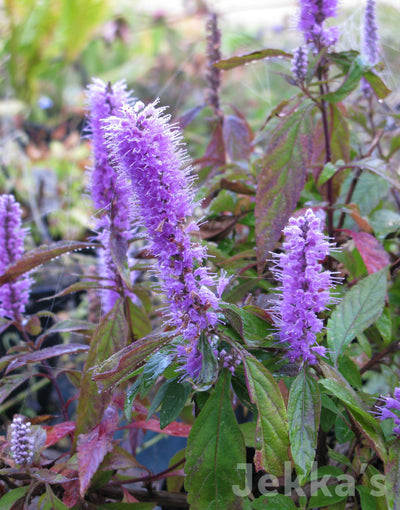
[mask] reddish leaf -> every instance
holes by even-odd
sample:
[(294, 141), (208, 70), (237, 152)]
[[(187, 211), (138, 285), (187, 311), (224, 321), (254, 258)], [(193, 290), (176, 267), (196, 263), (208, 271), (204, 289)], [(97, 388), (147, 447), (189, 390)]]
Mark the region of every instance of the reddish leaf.
[(104, 411), (110, 402), (111, 394), (107, 392), (99, 395), (97, 385), (92, 379), (92, 374), (91, 369), (97, 364), (103, 362), (126, 345), (128, 332), (127, 323), (124, 314), (124, 307), (123, 300), (119, 299), (116, 303), (112, 310), (103, 317), (91, 340), (90, 348), (83, 371), (80, 387), (80, 394), (77, 415), (74, 445), (76, 442), (79, 434), (86, 433), (101, 422)]
[(42, 468), (35, 470), (31, 469), (30, 473), (31, 473), (33, 477), (42, 482), (53, 484), (67, 483), (77, 478), (68, 478), (61, 474), (47, 469)]
[(179, 126), (181, 130), (185, 129), (200, 112), (204, 109), (205, 105), (201, 105), (194, 107), (180, 115), (175, 121)]
[(343, 229), (344, 232), (351, 236), (364, 262), (369, 274), (375, 273), (390, 264), (389, 256), (379, 241), (375, 237), (368, 233), (364, 232), (355, 232), (351, 230)]
[(0, 286), (35, 268), (66, 253), (84, 249), (97, 247), (98, 245), (91, 243), (86, 243), (70, 241), (61, 241), (50, 245), (45, 245), (30, 251), (25, 254), (16, 262), (8, 266), (7, 270), (4, 274), (0, 276)]
[(248, 160), (252, 151), (252, 146), (253, 134), (245, 119), (235, 115), (224, 116), (223, 123), (223, 138), (225, 147), (231, 161), (235, 162), (239, 160)]
[(220, 181), (220, 185), (221, 189), (225, 189), (233, 191), (236, 193), (247, 195), (255, 195), (255, 189), (239, 181), (231, 181), (223, 177)]
[(18, 358), (10, 363), (6, 371), (6, 373), (26, 365), (28, 363), (36, 363), (52, 357), (61, 356), (67, 354), (74, 354), (87, 351), (90, 348), (86, 345), (75, 343), (70, 344), (64, 344), (46, 348), (42, 349), (43, 350), (33, 352), (19, 356)]
[(269, 257), (269, 252), (273, 250), (278, 239), (289, 218), (296, 206), (304, 186), (306, 179), (312, 147), (311, 110), (315, 107), (307, 99), (285, 116), (277, 126), (271, 137), (266, 156), (259, 163), (260, 169), (257, 188), (255, 213), (256, 219), (256, 236), (258, 265), (260, 271), (264, 266), (265, 262)]
[(67, 421), (68, 422), (63, 422), (50, 427), (44, 427), (47, 432), (47, 437), (45, 445), (47, 447), (51, 446), (55, 444), (60, 440), (75, 430), (75, 422)]
[(291, 58), (292, 55), (281, 50), (277, 49), (265, 49), (256, 51), (240, 56), (235, 56), (228, 59), (224, 59), (214, 63), (213, 65), (218, 68), (224, 70), (228, 70), (257, 60), (269, 58), (273, 57), (284, 58)]
[(93, 476), (96, 472), (99, 466), (108, 452), (112, 451), (113, 446), (112, 441), (113, 436), (118, 424), (118, 412), (113, 406), (109, 406), (105, 411), (101, 423), (88, 433), (79, 435), (77, 448), (78, 452), (79, 473), (80, 487), (80, 496), (84, 497)]
[(160, 424), (158, 420), (154, 419), (149, 419), (148, 421), (142, 420), (130, 423), (129, 427), (138, 428), (172, 436), (179, 437), (188, 437), (191, 429), (191, 425), (185, 423), (177, 422), (173, 422), (168, 425), (162, 429), (160, 428)]
[(216, 127), (212, 135), (211, 139), (207, 148), (204, 156), (194, 161), (194, 164), (199, 166), (203, 168), (207, 166), (211, 166), (214, 168), (218, 168), (226, 164), (224, 142), (221, 123), (219, 122)]
[(123, 503), (140, 503), (140, 501), (130, 494), (130, 492), (122, 486), (123, 496)]

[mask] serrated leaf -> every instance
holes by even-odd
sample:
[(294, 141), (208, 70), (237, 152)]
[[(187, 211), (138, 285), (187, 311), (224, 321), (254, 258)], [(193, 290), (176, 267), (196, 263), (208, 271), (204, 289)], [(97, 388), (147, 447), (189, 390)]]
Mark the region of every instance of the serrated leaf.
[(6, 371), (6, 374), (11, 371), (26, 365), (27, 364), (34, 364), (47, 359), (64, 355), (69, 354), (76, 354), (88, 351), (89, 347), (87, 345), (76, 343), (72, 343), (70, 344), (62, 344), (50, 347), (45, 348), (38, 351), (30, 352), (32, 353), (23, 354), (9, 364)]
[(347, 345), (359, 334), (376, 321), (381, 314), (383, 310), (387, 286), (387, 269), (385, 268), (370, 275), (359, 282), (346, 293), (343, 299), (336, 307), (328, 321), (328, 330), (327, 335), (331, 358), (336, 364), (340, 356), (344, 351)]
[(339, 399), (346, 407), (348, 411), (354, 418), (354, 423), (358, 428), (360, 434), (364, 436), (366, 440), (384, 462), (386, 461), (387, 453), (379, 424), (367, 410), (359, 398), (357, 394), (349, 384), (337, 370), (333, 367), (324, 362), (320, 362), (320, 366), (325, 378), (318, 381), (327, 391)]
[(14, 504), (20, 499), (24, 497), (27, 493), (30, 487), (31, 486), (27, 485), (23, 487), (19, 487), (11, 490), (1, 497), (1, 510), (11, 510), (14, 508)]
[(232, 304), (224, 303), (222, 308), (220, 309), (229, 323), (245, 342), (249, 347), (262, 346), (266, 346), (276, 341), (268, 342), (266, 339), (267, 335), (272, 332), (271, 325), (258, 315), (251, 313), (257, 311), (256, 307), (245, 309)]
[(139, 390), (141, 397), (146, 396), (156, 381), (163, 373), (166, 368), (172, 363), (173, 357), (169, 355), (164, 352), (160, 351), (151, 356), (146, 363), (142, 373)]
[(389, 265), (390, 259), (388, 254), (378, 240), (370, 234), (365, 232), (355, 232), (351, 230), (344, 229), (342, 230), (351, 236), (361, 256), (369, 274), (375, 273)]
[(244, 65), (257, 60), (274, 57), (283, 58), (291, 58), (292, 55), (281, 50), (277, 49), (265, 49), (252, 52), (251, 53), (239, 56), (235, 56), (228, 59), (219, 60), (219, 61), (212, 64), (219, 69), (225, 70), (229, 70), (239, 66)]
[(138, 367), (142, 365), (148, 356), (172, 340), (171, 333), (155, 333), (140, 339), (129, 345), (110, 357), (105, 361), (95, 366), (91, 375), (103, 391), (110, 391), (132, 375)]
[(188, 500), (191, 510), (213, 510), (240, 508), (237, 496), (233, 492), (232, 487), (243, 483), (241, 474), (237, 468), (238, 464), (245, 463), (245, 444), (234, 414), (229, 396), (231, 375), (228, 371), (224, 371), (220, 377), (214, 391), (200, 413), (192, 427), (187, 443), (185, 472), (186, 474), (185, 487), (188, 492)]
[(293, 382), (290, 391), (288, 407), (288, 414), (289, 434), (292, 454), (299, 480), (300, 485), (304, 484), (312, 468), (315, 457), (315, 452), (316, 448), (321, 409), (321, 399), (317, 383), (303, 370), (296, 378)]
[(398, 443), (390, 445), (392, 446), (389, 449), (389, 456), (387, 465), (385, 467), (385, 472), (386, 478), (385, 482), (387, 503), (388, 503), (388, 510), (397, 510), (400, 506), (400, 451)]
[(49, 427), (44, 427), (47, 433), (45, 446), (46, 448), (55, 444), (60, 440), (75, 430), (75, 422), (69, 421), (65, 422), (62, 422), (53, 426)]
[(148, 316), (144, 310), (136, 304), (129, 300), (128, 301), (128, 308), (130, 317), (130, 321), (129, 321), (132, 332), (136, 339), (142, 338), (150, 333), (152, 329), (150, 321)]
[(77, 443), (79, 470), (80, 492), (82, 498), (85, 494), (93, 477), (104, 458), (107, 453), (113, 449), (112, 440), (113, 436), (118, 424), (118, 411), (112, 406), (110, 406), (104, 411), (102, 421), (89, 432), (79, 435)]
[(306, 181), (312, 149), (311, 111), (315, 106), (308, 100), (302, 103), (293, 111), (284, 116), (272, 134), (266, 155), (259, 164), (259, 170), (255, 212), (256, 222), (256, 236), (258, 265), (260, 270), (264, 265), (274, 247), (296, 206)]
[(161, 429), (165, 428), (169, 424), (178, 417), (185, 405), (192, 390), (191, 385), (187, 382), (180, 382), (177, 380), (171, 380), (167, 382), (167, 386), (163, 396), (160, 412), (160, 425)]
[(247, 385), (251, 401), (256, 405), (258, 413), (256, 439), (256, 447), (255, 462), (257, 471), (264, 468), (267, 472), (276, 476), (283, 476), (284, 461), (289, 460), (288, 455), (289, 437), (287, 416), (286, 409), (282, 396), (277, 385), (270, 372), (256, 359), (247, 355), (243, 360)]
[(64, 254), (89, 248), (94, 248), (99, 246), (95, 244), (70, 241), (61, 241), (50, 245), (45, 245), (25, 253), (18, 261), (8, 266), (6, 272), (0, 276), (0, 286), (30, 271), (39, 266), (56, 258)]
[(173, 422), (168, 425), (163, 429), (160, 428), (160, 424), (158, 420), (154, 419), (151, 419), (147, 421), (142, 420), (134, 421), (131, 425), (132, 428), (137, 428), (152, 431), (160, 434), (164, 434), (176, 437), (182, 437), (187, 438), (189, 435), (192, 426), (182, 422)]
[(109, 403), (112, 395), (108, 393), (103, 393), (99, 395), (97, 385), (92, 379), (92, 370), (95, 365), (102, 362), (107, 359), (113, 354), (126, 345), (127, 340), (128, 328), (124, 313), (124, 307), (123, 300), (118, 299), (114, 306), (102, 319), (91, 340), (90, 348), (83, 371), (80, 388), (80, 396), (77, 411), (76, 426), (74, 444), (75, 445), (79, 435), (87, 432), (100, 423), (104, 411)]
[(341, 101), (347, 97), (358, 85), (363, 75), (368, 68), (361, 57), (357, 56), (351, 64), (347, 74), (344, 80), (337, 90), (324, 95), (322, 98), (331, 103), (337, 103)]
[(44, 340), (44, 339), (53, 334), (69, 333), (74, 332), (90, 332), (95, 329), (95, 325), (92, 323), (84, 320), (72, 319), (66, 319), (56, 323), (45, 331), (41, 336), (36, 339), (36, 345), (40, 345)]
[(290, 497), (277, 493), (277, 494), (265, 497), (258, 498), (251, 502), (251, 509), (254, 510), (295, 510), (298, 508)]
[(347, 499), (351, 492), (351, 487), (349, 487), (349, 491), (343, 495), (343, 488), (344, 487), (340, 488), (340, 484), (336, 485), (328, 485), (324, 487), (319, 489), (312, 494), (308, 504), (310, 508), (319, 508), (329, 506), (339, 502)]

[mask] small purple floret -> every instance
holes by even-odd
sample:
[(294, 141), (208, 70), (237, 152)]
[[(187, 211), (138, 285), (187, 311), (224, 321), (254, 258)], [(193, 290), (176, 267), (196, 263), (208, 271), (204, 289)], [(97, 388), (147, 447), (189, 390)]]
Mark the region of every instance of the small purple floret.
[[(4, 273), (8, 265), (15, 262), (20, 259), (24, 252), (24, 240), (27, 233), (26, 229), (22, 228), (22, 220), (21, 222), (22, 210), (20, 204), (16, 202), (13, 195), (0, 195), (0, 202), (0, 274)], [(30, 289), (33, 280), (24, 274), (11, 282), (0, 286), (0, 316), (20, 321), (29, 299)]]
[[(376, 65), (379, 61), (378, 34), (378, 27), (376, 23), (375, 0), (367, 0), (366, 10), (365, 11), (363, 36), (362, 53), (368, 64), (372, 66)], [(371, 93), (371, 85), (363, 78), (361, 82), (361, 88), (364, 95), (368, 97)]]
[(378, 407), (379, 411), (380, 419), (383, 420), (390, 418), (394, 420), (395, 426), (393, 429), (394, 434), (400, 435), (400, 387), (396, 387), (394, 391), (394, 397), (382, 397), (384, 401), (384, 405)]
[(318, 317), (318, 313), (324, 311), (332, 300), (329, 292), (334, 283), (331, 272), (327, 270), (323, 271), (321, 262), (328, 255), (332, 245), (327, 239), (322, 230), (321, 220), (309, 208), (303, 216), (290, 218), (288, 226), (284, 229), (285, 239), (282, 253), (275, 255), (276, 264), (272, 271), (281, 284), (278, 288), (280, 292), (275, 308), (275, 318), (279, 329), (280, 341), (289, 345), (288, 358), (292, 361), (302, 360), (302, 363), (315, 364), (317, 355), (324, 356), (326, 349), (318, 345), (316, 335), (324, 329), (323, 320)]
[(307, 73), (308, 65), (308, 61), (307, 48), (302, 46), (298, 46), (293, 52), (292, 66), (291, 71), (296, 82), (303, 83), (305, 79)]

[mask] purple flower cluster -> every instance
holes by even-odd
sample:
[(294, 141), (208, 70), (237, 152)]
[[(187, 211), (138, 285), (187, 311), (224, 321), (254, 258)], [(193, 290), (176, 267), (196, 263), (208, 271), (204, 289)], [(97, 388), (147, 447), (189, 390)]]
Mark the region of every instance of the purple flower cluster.
[(331, 244), (323, 233), (320, 219), (316, 216), (312, 210), (308, 209), (303, 216), (290, 218), (288, 226), (284, 229), (285, 239), (283, 246), (284, 251), (276, 256), (276, 264), (273, 270), (275, 276), (282, 285), (277, 289), (281, 292), (276, 304), (275, 313), (276, 321), (279, 327), (280, 341), (289, 344), (288, 358), (292, 361), (301, 360), (305, 363), (312, 364), (316, 362), (316, 354), (324, 356), (326, 348), (317, 344), (316, 335), (323, 330), (323, 321), (316, 315), (326, 309), (331, 300), (329, 291), (333, 284), (332, 274), (329, 270), (322, 271), (321, 261), (329, 254)]
[[(395, 426), (393, 429), (393, 433), (400, 435), (400, 391), (400, 387), (396, 387), (394, 391), (394, 397), (383, 397), (385, 401), (384, 405), (378, 408), (380, 412), (380, 419), (383, 420), (390, 418), (394, 420)], [(393, 411), (397, 411), (397, 415), (395, 412)]]
[(306, 43), (310, 45), (314, 50), (318, 52), (324, 47), (332, 45), (337, 41), (338, 35), (337, 27), (332, 27), (328, 28), (324, 26), (325, 20), (330, 17), (336, 17), (338, 0), (300, 0), (300, 12), (298, 22), (298, 28), (304, 35)]
[[(12, 195), (0, 195), (0, 202), (0, 274), (4, 274), (8, 265), (15, 262), (23, 255), (24, 249), (24, 239), (28, 230), (22, 228), (21, 220), (22, 212), (21, 206)], [(19, 322), (24, 311), (29, 298), (30, 288), (32, 281), (28, 276), (24, 275), (19, 277), (13, 281), (5, 284), (0, 287), (0, 316), (9, 318)]]
[(25, 420), (22, 416), (15, 416), (10, 426), (11, 431), (10, 436), (10, 448), (14, 459), (17, 464), (24, 465), (31, 464), (33, 457), (33, 440), (30, 422)]
[(202, 365), (202, 356), (197, 347), (198, 338), (201, 332), (214, 327), (217, 323), (217, 313), (219, 302), (219, 297), (228, 280), (224, 276), (218, 284), (218, 294), (208, 288), (217, 284), (214, 276), (210, 274), (204, 263), (206, 256), (206, 249), (200, 245), (191, 241), (190, 233), (199, 230), (195, 222), (186, 223), (187, 217), (192, 216), (195, 205), (192, 184), (186, 151), (182, 147), (180, 134), (175, 126), (169, 124), (169, 117), (163, 114), (164, 108), (156, 108), (156, 102), (146, 106), (141, 102), (137, 102), (134, 107), (125, 105), (116, 116), (107, 119), (106, 125), (109, 150), (121, 175), (131, 181), (133, 192), (133, 208), (138, 226), (146, 228), (150, 251), (157, 260), (163, 290), (169, 304), (167, 314), (169, 326), (177, 329), (187, 343), (179, 347), (178, 354), (183, 359), (185, 372), (194, 379), (199, 373)]
[(219, 359), (222, 363), (223, 368), (227, 368), (232, 374), (235, 372), (235, 368), (241, 363), (241, 360), (238, 354), (234, 351), (230, 351), (229, 353), (224, 349), (222, 349), (219, 354)]
[[(129, 239), (131, 235), (131, 223), (129, 209), (129, 192), (126, 181), (118, 175), (110, 163), (104, 136), (103, 123), (105, 119), (111, 115), (117, 115), (122, 105), (132, 102), (131, 93), (127, 91), (125, 82), (118, 82), (113, 86), (107, 85), (99, 79), (94, 79), (87, 89), (87, 102), (89, 111), (88, 122), (88, 134), (93, 146), (93, 165), (90, 171), (90, 190), (91, 198), (95, 208), (99, 210), (96, 225), (98, 237), (104, 248), (99, 251), (99, 273), (104, 279), (104, 286), (118, 287), (122, 288), (125, 294), (135, 299), (118, 276), (118, 272), (111, 255), (111, 242), (112, 236), (127, 249)], [(114, 305), (119, 296), (117, 292), (105, 289), (102, 293), (102, 309), (106, 314)]]
[[(378, 63), (379, 58), (378, 41), (378, 28), (376, 23), (375, 0), (367, 0), (367, 4), (365, 12), (364, 23), (364, 30), (363, 37), (362, 52), (368, 64), (372, 66)], [(364, 95), (368, 97), (371, 93), (371, 86), (363, 77), (361, 84), (361, 88)]]
[(293, 52), (292, 66), (291, 71), (296, 82), (303, 83), (307, 73), (308, 66), (308, 62), (307, 47), (299, 46)]

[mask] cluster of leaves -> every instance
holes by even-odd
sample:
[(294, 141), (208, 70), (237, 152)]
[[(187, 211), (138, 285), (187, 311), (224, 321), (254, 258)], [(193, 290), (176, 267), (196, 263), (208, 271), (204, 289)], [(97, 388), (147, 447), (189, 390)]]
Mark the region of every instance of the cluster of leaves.
[[(254, 133), (243, 113), (233, 106), (227, 111), (213, 111), (210, 142), (195, 161), (206, 216), (199, 231), (217, 269), (224, 269), (233, 277), (223, 296), (220, 324), (214, 333), (221, 347), (232, 351), (242, 361), (233, 374), (223, 366), (205, 338), (199, 341), (204, 366), (195, 386), (183, 380), (174, 353), (179, 337), (161, 327), (155, 297), (146, 281), (131, 285), (126, 265), (117, 248), (112, 255), (122, 280), (138, 298), (137, 303), (121, 298), (107, 315), (96, 321), (59, 318), (46, 310), (26, 317), (22, 324), (1, 319), (0, 332), (15, 326), (25, 341), (10, 348), (1, 359), (0, 403), (6, 403), (13, 391), (32, 377), (50, 380), (57, 393), (63, 417), (56, 424), (44, 426), (50, 416), (32, 418), (35, 456), (30, 466), (15, 465), (6, 436), (0, 444), (1, 508), (29, 508), (30, 503), (41, 509), (88, 508), (152, 508), (156, 505), (177, 508), (277, 508), (397, 508), (399, 501), (400, 443), (391, 436), (391, 428), (376, 418), (376, 397), (398, 386), (399, 280), (396, 273), (399, 265), (400, 181), (394, 170), (399, 160), (400, 139), (398, 117), (385, 102), (390, 92), (376, 72), (365, 65), (356, 51), (314, 55), (305, 82), (295, 89), (295, 95), (273, 107), (259, 131)], [(342, 247), (324, 262), (341, 275), (343, 283), (336, 290), (343, 299), (326, 314), (327, 333), (318, 340), (328, 348), (328, 356), (313, 367), (298, 367), (285, 361), (285, 346), (277, 343), (273, 321), (268, 311), (268, 300), (276, 286), (268, 270), (269, 251), (280, 249), (281, 233), (291, 215), (308, 207), (326, 210), (328, 234)], [(129, 445), (123, 432), (133, 437), (140, 430), (187, 438), (187, 447), (171, 457), (169, 468), (156, 474), (138, 462), (133, 438)], [(0, 276), (1, 285), (64, 254), (96, 246), (84, 242), (62, 241), (30, 251)], [(216, 68), (227, 71), (255, 60), (278, 57), (289, 62), (290, 54), (277, 49), (266, 49), (214, 63)], [(63, 290), (58, 296), (102, 289), (100, 278), (88, 277)], [(75, 394), (66, 402), (58, 380), (64, 373), (75, 387)], [(364, 77), (374, 90), (370, 98), (361, 97), (358, 86)], [(179, 119), (185, 128), (202, 109), (202, 104)], [(135, 269), (146, 271), (148, 254), (139, 250)], [(60, 345), (46, 346), (45, 340), (55, 332), (65, 336)], [(42, 330), (43, 316), (55, 320), (53, 327)], [(81, 343), (69, 341), (72, 333), (83, 335)], [(157, 482), (166, 478), (166, 490), (160, 490)], [(55, 369), (48, 360), (61, 357)], [(296, 87), (291, 75), (281, 77)], [(69, 406), (78, 397), (76, 412)]]

